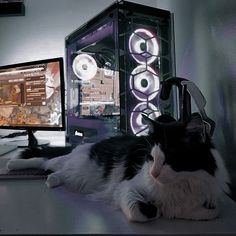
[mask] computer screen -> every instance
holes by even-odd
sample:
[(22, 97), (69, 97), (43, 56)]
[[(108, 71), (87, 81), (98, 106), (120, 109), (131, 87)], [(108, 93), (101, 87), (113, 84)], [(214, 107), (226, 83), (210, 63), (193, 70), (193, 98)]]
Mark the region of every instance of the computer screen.
[(63, 58), (52, 58), (50, 59), (42, 60), (4, 66), (0, 66), (0, 128), (2, 128), (36, 130), (65, 130), (65, 118), (64, 95), (64, 81)]

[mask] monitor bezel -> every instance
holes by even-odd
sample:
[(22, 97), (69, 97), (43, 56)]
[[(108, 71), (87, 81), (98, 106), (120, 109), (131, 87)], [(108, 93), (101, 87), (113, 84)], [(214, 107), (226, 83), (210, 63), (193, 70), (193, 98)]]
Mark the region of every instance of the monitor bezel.
[(46, 131), (65, 131), (66, 127), (65, 110), (65, 85), (64, 66), (64, 61), (63, 57), (54, 57), (56, 58), (51, 58), (39, 60), (29, 61), (20, 63), (4, 65), (5, 66), (0, 66), (0, 70), (3, 69), (7, 69), (24, 66), (28, 66), (46, 63), (57, 62), (59, 62), (60, 78), (61, 103), (61, 107), (62, 121), (61, 126), (35, 126), (19, 125), (13, 126), (15, 125), (4, 126), (6, 125), (2, 126), (0, 124), (0, 129), (4, 129), (23, 130), (31, 130), (35, 131), (39, 130)]

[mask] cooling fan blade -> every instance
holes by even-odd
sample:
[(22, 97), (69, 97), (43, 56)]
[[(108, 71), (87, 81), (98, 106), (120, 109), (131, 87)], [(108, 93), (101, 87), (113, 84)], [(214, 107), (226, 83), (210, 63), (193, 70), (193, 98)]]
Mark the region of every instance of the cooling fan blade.
[(142, 64), (150, 64), (154, 62), (156, 60), (159, 53), (159, 47), (156, 37), (155, 39), (155, 35), (148, 30), (147, 29), (139, 28), (134, 31), (131, 35), (129, 39), (129, 51), (137, 63)]
[(138, 100), (143, 101), (149, 101), (155, 98), (157, 95), (159, 91), (160, 81), (159, 83), (159, 78), (154, 70), (150, 67), (142, 65), (139, 65), (132, 71), (130, 76), (129, 83), (130, 88), (133, 94)]
[(162, 114), (160, 113), (159, 109), (156, 106), (151, 103), (141, 102), (136, 105), (131, 113), (130, 118), (130, 124), (133, 134), (137, 135), (138, 136), (142, 135), (146, 135), (148, 131), (148, 126), (143, 122), (142, 113), (146, 114), (149, 118), (154, 119)]
[(82, 53), (84, 54), (79, 54), (75, 57), (72, 65), (73, 71), (78, 78), (82, 80), (89, 80), (93, 78), (96, 75), (97, 71), (97, 64), (95, 60), (92, 56)]

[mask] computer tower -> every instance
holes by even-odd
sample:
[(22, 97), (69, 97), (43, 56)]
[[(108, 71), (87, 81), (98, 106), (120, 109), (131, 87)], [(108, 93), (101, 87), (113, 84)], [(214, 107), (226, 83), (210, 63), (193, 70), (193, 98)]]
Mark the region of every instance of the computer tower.
[[(76, 144), (82, 141), (89, 142), (97, 141), (106, 137), (124, 133), (139, 135), (145, 134), (148, 130), (147, 125), (143, 123), (141, 114), (143, 113), (152, 118), (159, 116), (161, 112), (159, 105), (159, 94), (161, 82), (175, 75), (174, 45), (173, 24), (173, 15), (168, 11), (125, 1), (117, 1), (109, 7), (66, 37), (65, 43), (66, 49), (67, 95), (67, 136), (69, 143)], [(170, 113), (172, 108), (167, 107)]]

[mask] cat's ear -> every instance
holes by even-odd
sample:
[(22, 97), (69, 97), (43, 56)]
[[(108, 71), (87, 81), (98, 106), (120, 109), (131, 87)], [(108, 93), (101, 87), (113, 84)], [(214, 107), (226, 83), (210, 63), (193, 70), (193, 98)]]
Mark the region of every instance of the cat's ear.
[(191, 114), (191, 116), (187, 122), (186, 125), (186, 134), (196, 138), (197, 136), (200, 142), (205, 142), (206, 138), (206, 136), (204, 122), (200, 114), (196, 112), (196, 113)]
[(149, 129), (149, 134), (153, 134), (154, 133), (155, 121), (151, 119), (147, 116), (143, 114), (142, 113), (143, 122), (148, 125)]

